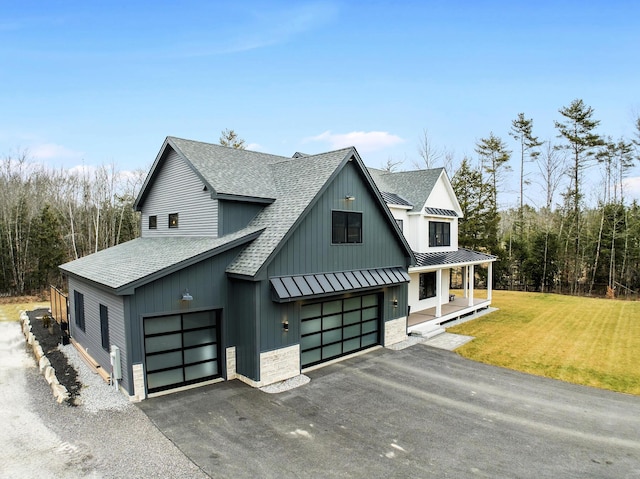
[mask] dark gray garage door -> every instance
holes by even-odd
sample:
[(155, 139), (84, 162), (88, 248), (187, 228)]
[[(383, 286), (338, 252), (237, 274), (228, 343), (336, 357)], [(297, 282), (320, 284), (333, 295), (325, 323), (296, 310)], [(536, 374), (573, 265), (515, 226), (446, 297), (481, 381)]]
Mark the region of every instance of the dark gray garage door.
[(326, 301), (306, 304), (301, 307), (301, 363), (302, 367), (310, 366), (379, 344), (380, 303), (379, 294), (370, 294), (361, 296), (347, 297)]
[(220, 334), (219, 319), (220, 315), (218, 311), (205, 311), (200, 312), (144, 318), (145, 357), (147, 389), (150, 393), (213, 379), (221, 375), (219, 338)]

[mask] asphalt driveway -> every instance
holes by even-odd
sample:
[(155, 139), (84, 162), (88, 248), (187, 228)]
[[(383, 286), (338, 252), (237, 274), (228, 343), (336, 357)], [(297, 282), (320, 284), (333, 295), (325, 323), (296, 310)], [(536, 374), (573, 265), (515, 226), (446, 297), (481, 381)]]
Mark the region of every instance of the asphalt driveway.
[(210, 477), (239, 478), (377, 478), (474, 477), (509, 478), (640, 478), (640, 398), (549, 380), (473, 362), (446, 351), (419, 344), (400, 351), (381, 349), (308, 373), (312, 382), (296, 389), (269, 395), (235, 380), (144, 401), (139, 406), (162, 432)]

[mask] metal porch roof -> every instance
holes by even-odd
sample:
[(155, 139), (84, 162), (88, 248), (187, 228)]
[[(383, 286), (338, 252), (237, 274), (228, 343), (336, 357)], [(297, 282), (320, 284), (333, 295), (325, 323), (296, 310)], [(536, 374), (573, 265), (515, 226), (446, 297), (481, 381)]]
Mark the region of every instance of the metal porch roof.
[(411, 281), (408, 273), (399, 267), (381, 268), (329, 273), (275, 277), (269, 279), (278, 302), (286, 302), (324, 296), (346, 292), (377, 288), (383, 286), (403, 283)]

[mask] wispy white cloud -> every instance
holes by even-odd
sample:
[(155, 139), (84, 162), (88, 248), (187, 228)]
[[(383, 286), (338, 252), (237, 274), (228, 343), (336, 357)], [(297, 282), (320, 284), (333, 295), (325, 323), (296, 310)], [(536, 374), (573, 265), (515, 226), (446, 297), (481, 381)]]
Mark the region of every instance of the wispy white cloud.
[(624, 179), (622, 183), (623, 185), (625, 197), (628, 199), (640, 200), (640, 175), (635, 177), (631, 177)]
[(42, 143), (28, 148), (31, 157), (37, 160), (43, 161), (55, 159), (72, 160), (81, 159), (85, 153), (73, 150), (58, 144), (52, 143)]
[(257, 143), (250, 143), (244, 147), (248, 150), (255, 151), (262, 151), (263, 148), (262, 145), (261, 145)]
[(398, 136), (384, 131), (369, 131), (371, 132), (358, 131), (342, 134), (335, 134), (330, 131), (325, 131), (319, 135), (308, 138), (304, 141), (324, 142), (329, 144), (331, 148), (336, 149), (352, 146), (355, 146), (360, 153), (364, 153), (377, 151), (403, 143), (405, 140)]
[(175, 53), (181, 52), (187, 56), (192, 57), (234, 53), (248, 51), (285, 43), (306, 32), (311, 31), (325, 25), (337, 16), (338, 12), (337, 5), (332, 1), (318, 1), (299, 4), (291, 4), (279, 9), (268, 6), (243, 12), (244, 16), (238, 19), (232, 31), (226, 31), (224, 39), (213, 39), (209, 41), (201, 38), (195, 43), (175, 45), (173, 49)]

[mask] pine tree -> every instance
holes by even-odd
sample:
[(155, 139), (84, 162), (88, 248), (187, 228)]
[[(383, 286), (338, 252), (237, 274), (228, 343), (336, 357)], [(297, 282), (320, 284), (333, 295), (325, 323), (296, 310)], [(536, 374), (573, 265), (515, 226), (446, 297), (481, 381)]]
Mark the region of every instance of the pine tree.
[(229, 147), (237, 149), (245, 149), (245, 139), (239, 138), (237, 133), (232, 129), (224, 129), (221, 133), (219, 140), (220, 145)]
[(512, 121), (512, 127), (509, 133), (515, 140), (519, 142), (520, 148), (520, 192), (519, 196), (520, 204), (520, 221), (522, 221), (522, 211), (524, 204), (524, 187), (525, 181), (524, 164), (527, 157), (532, 161), (536, 159), (540, 153), (537, 149), (544, 143), (539, 141), (537, 137), (533, 136), (533, 120), (525, 118), (524, 113), (519, 113), (517, 119)]
[(560, 108), (559, 112), (564, 118), (564, 122), (555, 121), (555, 126), (559, 132), (558, 137), (566, 141), (558, 147), (568, 151), (571, 157), (571, 162), (568, 169), (571, 182), (567, 195), (573, 210), (574, 257), (573, 276), (571, 283), (571, 292), (576, 294), (581, 269), (580, 252), (581, 230), (581, 216), (580, 205), (582, 197), (582, 172), (591, 165), (598, 146), (605, 144), (597, 133), (593, 132), (600, 122), (592, 119), (594, 111), (580, 99), (576, 99), (567, 107)]
[(491, 194), (491, 200), (497, 209), (497, 194), (502, 178), (502, 174), (511, 169), (508, 163), (511, 153), (507, 148), (505, 143), (491, 132), (488, 138), (481, 139), (477, 142), (475, 151), (478, 153), (480, 159), (482, 171), (490, 176)]

